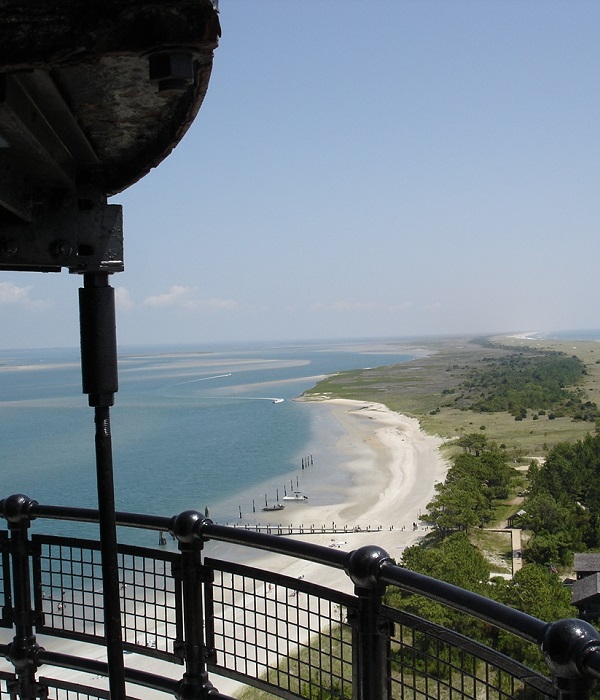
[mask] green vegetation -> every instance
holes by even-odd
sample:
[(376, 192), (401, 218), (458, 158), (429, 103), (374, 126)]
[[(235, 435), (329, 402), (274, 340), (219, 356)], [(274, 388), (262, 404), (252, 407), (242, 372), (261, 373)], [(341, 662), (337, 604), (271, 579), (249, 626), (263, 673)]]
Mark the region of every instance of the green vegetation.
[[(460, 532), (433, 543), (426, 543), (408, 548), (403, 555), (403, 565), (412, 570), (440, 579), (514, 607), (539, 618), (549, 620), (576, 616), (576, 610), (570, 604), (570, 593), (562, 585), (560, 579), (547, 568), (536, 565), (528, 565), (516, 573), (512, 580), (497, 578), (489, 581), (490, 565), (480, 551), (470, 543), (466, 533)], [(435, 602), (416, 595), (390, 588), (386, 597), (386, 603), (459, 632), (501, 651), (544, 673), (548, 671), (536, 646), (469, 617), (461, 612), (451, 610)]]
[[(576, 348), (570, 344), (504, 338), (492, 340), (457, 338), (426, 343), (429, 354), (409, 362), (390, 366), (339, 373), (322, 381), (304, 395), (308, 399), (328, 397), (347, 398), (385, 403), (390, 409), (418, 418), (424, 431), (442, 436), (454, 452), (455, 437), (479, 430), (490, 440), (506, 446), (507, 455), (520, 461), (526, 456), (543, 456), (557, 443), (581, 439), (590, 432), (600, 400), (600, 347), (594, 342), (579, 343)], [(492, 410), (494, 401), (499, 401), (503, 391), (505, 410)], [(513, 390), (508, 398), (508, 386)], [(518, 421), (510, 410), (517, 413)]]
[[(287, 690), (309, 700), (340, 700), (352, 697), (352, 676), (350, 646), (351, 642), (351, 631), (348, 625), (334, 625), (321, 633), (315, 635), (295, 653), (288, 657), (281, 659), (277, 667), (269, 667), (263, 679), (282, 689)], [(276, 696), (268, 692), (249, 687), (240, 694), (240, 700), (270, 700)]]
[[(490, 578), (491, 567), (481, 548), (473, 544), (472, 534), (494, 519), (498, 503), (506, 499), (519, 475), (507, 462), (506, 454), (494, 444), (489, 444), (480, 433), (464, 435), (458, 442), (464, 451), (454, 456), (446, 481), (435, 488), (437, 492), (428, 507), (428, 520), (432, 523), (433, 532), (419, 544), (404, 550), (402, 564), (408, 568), (497, 600), (540, 618), (549, 620), (576, 616), (576, 610), (570, 604), (570, 594), (546, 558), (543, 566), (536, 563), (527, 564), (509, 580), (499, 577)], [(422, 597), (393, 590), (388, 593), (389, 603), (490, 645), (544, 672), (545, 666), (536, 648), (514, 637)], [(562, 522), (558, 517), (558, 508), (545, 511), (546, 504), (540, 503), (539, 514), (546, 513), (544, 526), (548, 528), (553, 521)], [(590, 456), (600, 443), (594, 446), (590, 438), (587, 451)], [(541, 474), (546, 471), (532, 468), (534, 474)], [(572, 526), (577, 528), (577, 522), (573, 519)]]
[(532, 351), (511, 354), (501, 358), (484, 358), (482, 365), (472, 368), (459, 386), (457, 395), (454, 399), (455, 405), (481, 413), (508, 412), (518, 420), (526, 419), (529, 409), (537, 411), (533, 418), (548, 414), (549, 419), (566, 416), (594, 422), (599, 415), (595, 403), (582, 400), (581, 393), (567, 388), (581, 383), (586, 373), (585, 364), (575, 356), (570, 357), (556, 352)]
[[(570, 604), (571, 596), (570, 590), (564, 586), (560, 578), (546, 567), (533, 564), (528, 564), (514, 574), (511, 580), (496, 579), (491, 592), (493, 597), (503, 603), (543, 620), (555, 620), (577, 617), (577, 609)], [(547, 666), (541, 660), (538, 648), (506, 632), (497, 631), (496, 649), (547, 675)]]
[[(470, 543), (466, 533), (460, 532), (438, 541), (435, 546), (416, 545), (404, 550), (401, 564), (409, 569), (484, 595), (490, 573), (489, 564), (481, 552)], [(462, 613), (420, 596), (403, 592), (391, 587), (386, 594), (386, 603), (470, 636), (475, 622)]]
[(562, 443), (553, 448), (548, 455), (543, 469), (534, 465), (529, 471), (530, 485), (529, 493), (523, 505), (524, 514), (516, 521), (519, 526), (533, 533), (525, 552), (527, 559), (542, 564), (553, 563), (564, 566), (571, 566), (573, 553), (600, 549), (600, 434), (594, 434), (574, 443)]
[(453, 465), (448, 472), (445, 482), (436, 485), (436, 495), (428, 505), (428, 519), (442, 537), (458, 530), (469, 530), (474, 527), (482, 527), (493, 519), (495, 502), (508, 498), (511, 479), (515, 476), (515, 470), (507, 465), (507, 455), (494, 444), (488, 445), (484, 436), (477, 434), (464, 436), (457, 441), (466, 452), (453, 457)]

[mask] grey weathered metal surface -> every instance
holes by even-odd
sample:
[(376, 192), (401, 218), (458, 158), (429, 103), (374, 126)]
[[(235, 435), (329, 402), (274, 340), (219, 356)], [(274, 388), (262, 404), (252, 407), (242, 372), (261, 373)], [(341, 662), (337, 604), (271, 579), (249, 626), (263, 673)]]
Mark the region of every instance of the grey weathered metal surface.
[[(43, 150), (42, 174), (60, 182), (60, 168), (81, 170), (79, 177), (92, 179), (111, 195), (127, 187), (164, 159), (185, 133), (200, 107), (208, 86), (213, 56), (220, 32), (218, 16), (210, 0), (172, 0), (159, 2), (147, 0), (36, 0), (4, 0), (0, 5), (0, 96), (3, 116), (0, 126), (3, 141), (9, 145), (0, 149), (2, 167), (16, 167), (11, 135), (32, 159), (23, 169), (23, 177), (36, 169), (35, 148)], [(168, 80), (150, 79), (149, 60), (158, 54), (169, 59), (172, 55), (189, 57), (192, 80), (171, 81), (170, 90)], [(39, 144), (25, 143), (25, 135), (18, 136), (17, 128), (30, 126), (24, 112), (35, 121), (39, 132)], [(51, 158), (59, 162), (53, 169), (48, 163)], [(12, 125), (8, 123), (7, 111), (13, 113)], [(64, 152), (60, 152), (58, 141), (63, 141)], [(41, 129), (44, 120), (51, 129)]]
[(160, 163), (180, 141), (197, 114), (206, 93), (220, 30), (218, 15), (210, 0), (0, 0), (0, 269), (56, 270), (66, 266), (73, 271), (104, 270), (111, 272), (122, 270), (122, 249), (119, 212), (110, 211), (105, 199), (127, 188)]

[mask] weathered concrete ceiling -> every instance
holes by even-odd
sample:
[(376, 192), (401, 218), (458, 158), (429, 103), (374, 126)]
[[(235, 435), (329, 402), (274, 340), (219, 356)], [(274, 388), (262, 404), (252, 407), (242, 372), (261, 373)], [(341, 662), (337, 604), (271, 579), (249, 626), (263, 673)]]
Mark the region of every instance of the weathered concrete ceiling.
[(211, 0), (0, 0), (0, 223), (14, 218), (28, 222), (35, 218), (35, 207), (58, 192), (88, 185), (109, 195), (122, 191), (160, 163), (179, 142), (197, 114), (207, 90), (215, 48), (220, 34), (218, 15)]

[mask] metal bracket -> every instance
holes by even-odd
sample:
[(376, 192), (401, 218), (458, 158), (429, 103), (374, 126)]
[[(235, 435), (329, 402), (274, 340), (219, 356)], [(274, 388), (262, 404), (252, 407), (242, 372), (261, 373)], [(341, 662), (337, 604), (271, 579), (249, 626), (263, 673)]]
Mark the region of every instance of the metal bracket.
[(13, 75), (0, 75), (0, 270), (56, 272), (66, 268), (75, 273), (98, 272), (112, 273), (123, 271), (123, 241), (122, 208), (117, 205), (108, 205), (104, 187), (92, 177), (98, 164), (98, 158), (50, 75), (40, 69)]
[(58, 272), (63, 268), (68, 268), (71, 273), (99, 272), (113, 273), (123, 271), (123, 232), (122, 209), (121, 205), (108, 205), (103, 197), (88, 197), (67, 192), (60, 201), (51, 206), (44, 216), (38, 217), (31, 223), (18, 223), (0, 228), (0, 270)]

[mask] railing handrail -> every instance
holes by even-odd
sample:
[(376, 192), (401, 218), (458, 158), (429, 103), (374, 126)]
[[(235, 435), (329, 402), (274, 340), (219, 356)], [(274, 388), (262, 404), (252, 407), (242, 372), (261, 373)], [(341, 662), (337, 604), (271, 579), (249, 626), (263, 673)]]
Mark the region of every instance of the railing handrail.
[[(344, 570), (357, 585), (369, 586), (379, 584), (394, 585), (413, 593), (417, 593), (514, 634), (525, 640), (540, 645), (549, 624), (527, 614), (486, 597), (440, 580), (410, 570), (397, 565), (385, 550), (369, 545), (350, 552), (330, 548), (323, 545), (280, 537), (276, 535), (217, 524), (196, 511), (185, 511), (171, 518), (137, 513), (116, 512), (117, 525), (136, 528), (144, 528), (159, 531), (168, 531), (177, 538), (193, 538), (203, 542), (212, 540), (299, 558), (311, 562)], [(99, 515), (97, 510), (62, 506), (52, 506), (33, 503), (28, 515), (32, 519), (58, 519), (83, 522), (98, 522)], [(3, 514), (3, 501), (0, 501), (0, 514)]]
[(407, 591), (418, 594), (457, 610), (468, 614), (478, 619), (515, 634), (525, 640), (540, 645), (549, 624), (530, 615), (494, 600), (451, 584), (390, 563), (384, 562), (379, 577), (380, 582), (390, 585), (394, 585)]
[[(591, 684), (600, 677), (600, 634), (589, 624), (581, 620), (564, 620), (548, 623), (486, 597), (398, 566), (384, 549), (369, 545), (347, 552), (313, 543), (286, 538), (272, 534), (216, 524), (196, 511), (189, 510), (172, 517), (155, 516), (136, 513), (118, 512), (116, 518), (119, 526), (171, 532), (178, 542), (182, 553), (203, 548), (204, 543), (210, 540), (271, 552), (343, 570), (355, 585), (355, 594), (359, 597), (368, 597), (390, 585), (435, 601), (513, 634), (524, 640), (538, 645), (553, 676), (574, 683)], [(23, 495), (16, 495), (0, 501), (0, 515), (8, 521), (11, 530), (17, 530), (21, 523), (42, 519), (97, 523), (100, 513), (95, 509), (43, 505)], [(40, 655), (59, 662), (59, 656), (40, 649)]]

